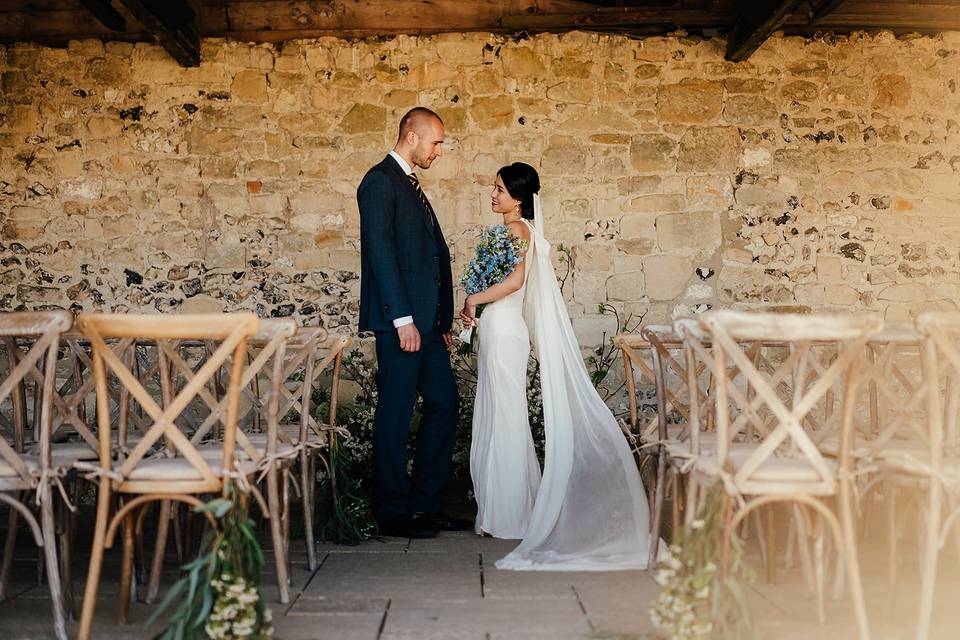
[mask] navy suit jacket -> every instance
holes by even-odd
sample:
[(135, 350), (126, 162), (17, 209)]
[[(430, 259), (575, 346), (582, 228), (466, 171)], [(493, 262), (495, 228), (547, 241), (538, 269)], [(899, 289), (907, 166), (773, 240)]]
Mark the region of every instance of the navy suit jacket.
[(420, 333), (427, 334), (437, 324), (441, 332), (449, 332), (452, 326), (453, 312), (453, 295), (450, 253), (435, 216), (420, 200), (413, 186), (396, 161), (390, 155), (369, 170), (358, 187), (357, 196), (360, 214), (361, 242), (361, 290), (359, 331), (394, 331), (393, 319), (411, 315)]

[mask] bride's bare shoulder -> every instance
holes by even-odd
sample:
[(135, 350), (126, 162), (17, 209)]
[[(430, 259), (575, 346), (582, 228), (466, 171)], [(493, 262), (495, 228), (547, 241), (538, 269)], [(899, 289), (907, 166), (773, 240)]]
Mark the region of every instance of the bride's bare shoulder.
[(518, 220), (507, 223), (507, 226), (513, 235), (524, 240), (530, 240), (530, 231), (526, 224)]

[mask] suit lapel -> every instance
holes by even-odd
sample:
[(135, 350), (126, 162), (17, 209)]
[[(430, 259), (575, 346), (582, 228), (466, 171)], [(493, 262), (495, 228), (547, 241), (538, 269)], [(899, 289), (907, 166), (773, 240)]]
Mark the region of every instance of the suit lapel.
[(385, 160), (385, 163), (401, 181), (407, 191), (412, 197), (417, 204), (422, 213), (421, 218), (424, 225), (432, 239), (436, 240), (434, 229), (435, 224), (437, 229), (440, 229), (431, 204), (425, 207), (416, 191), (408, 176), (403, 171), (394, 158), (388, 155)]

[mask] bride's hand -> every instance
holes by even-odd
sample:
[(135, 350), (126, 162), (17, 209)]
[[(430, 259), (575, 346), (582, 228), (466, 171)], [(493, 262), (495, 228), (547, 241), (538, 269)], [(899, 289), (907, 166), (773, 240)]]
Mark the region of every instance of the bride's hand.
[(468, 297), (460, 314), (460, 319), (463, 324), (464, 328), (469, 328), (476, 325), (476, 305), (471, 303), (469, 297)]

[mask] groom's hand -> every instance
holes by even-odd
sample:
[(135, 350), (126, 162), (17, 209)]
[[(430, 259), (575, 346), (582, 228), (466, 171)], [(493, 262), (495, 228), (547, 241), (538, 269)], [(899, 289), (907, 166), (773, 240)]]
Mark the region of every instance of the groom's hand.
[(401, 350), (407, 352), (416, 352), (420, 350), (421, 342), (421, 337), (414, 323), (410, 323), (397, 328)]
[(444, 342), (448, 350), (452, 347), (453, 341), (452, 332), (448, 332), (443, 334)]

